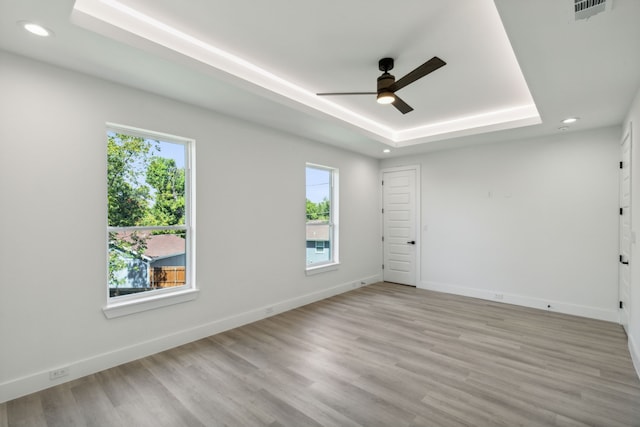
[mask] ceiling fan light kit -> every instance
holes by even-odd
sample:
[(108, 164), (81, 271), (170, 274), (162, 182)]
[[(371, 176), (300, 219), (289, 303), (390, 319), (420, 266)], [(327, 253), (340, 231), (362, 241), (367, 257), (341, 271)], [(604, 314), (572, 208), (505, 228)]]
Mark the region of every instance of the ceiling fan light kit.
[(382, 91), (378, 93), (377, 98), (377, 102), (380, 104), (390, 104), (394, 102), (395, 101), (395, 97), (393, 93), (388, 91)]
[(414, 109), (401, 99), (395, 92), (438, 69), (447, 63), (435, 56), (400, 79), (396, 82), (395, 77), (388, 72), (394, 68), (394, 62), (393, 58), (383, 58), (379, 60), (379, 70), (384, 73), (377, 78), (377, 92), (343, 92), (317, 93), (318, 96), (345, 95), (376, 95), (376, 99), (379, 104), (391, 104), (404, 115)]

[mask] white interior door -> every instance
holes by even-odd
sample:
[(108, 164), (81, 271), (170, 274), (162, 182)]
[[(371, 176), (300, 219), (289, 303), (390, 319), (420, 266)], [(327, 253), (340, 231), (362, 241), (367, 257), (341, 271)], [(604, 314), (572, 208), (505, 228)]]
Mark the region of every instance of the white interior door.
[(385, 281), (416, 286), (417, 266), (416, 254), (418, 249), (417, 232), (417, 216), (416, 212), (417, 200), (417, 169), (408, 169), (383, 172), (383, 253), (383, 277)]
[(621, 166), (619, 175), (620, 191), (619, 189), (620, 206), (619, 229), (619, 251), (620, 255), (619, 264), (619, 280), (620, 322), (627, 331), (630, 308), (630, 269), (629, 262), (630, 258), (632, 234), (631, 227), (631, 131), (630, 128), (621, 142)]

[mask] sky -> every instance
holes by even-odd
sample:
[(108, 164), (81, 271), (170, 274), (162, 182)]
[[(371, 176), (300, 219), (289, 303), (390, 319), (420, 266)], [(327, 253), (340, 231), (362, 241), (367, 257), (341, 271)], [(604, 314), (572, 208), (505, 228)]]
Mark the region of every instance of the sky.
[(328, 170), (318, 169), (307, 167), (306, 170), (306, 198), (315, 203), (321, 202), (325, 197), (330, 200), (330, 190), (329, 185), (331, 172)]
[(162, 157), (174, 159), (176, 163), (176, 168), (184, 168), (185, 162), (185, 147), (183, 144), (171, 143), (160, 141), (160, 151), (159, 156)]

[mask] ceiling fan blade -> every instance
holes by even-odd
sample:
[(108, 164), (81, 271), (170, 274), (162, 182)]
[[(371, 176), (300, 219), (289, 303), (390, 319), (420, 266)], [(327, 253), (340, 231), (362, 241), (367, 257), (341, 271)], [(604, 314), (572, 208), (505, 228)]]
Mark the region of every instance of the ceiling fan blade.
[(377, 92), (333, 92), (331, 93), (318, 93), (315, 95), (322, 96), (345, 95), (377, 95)]
[(402, 114), (406, 114), (414, 110), (411, 106), (410, 106), (404, 101), (396, 95), (394, 93), (395, 100), (392, 104), (395, 108), (399, 110)]
[(390, 85), (388, 89), (393, 92), (397, 91), (423, 77), (443, 66), (447, 64), (443, 60), (435, 56), (406, 75), (395, 82), (394, 84)]

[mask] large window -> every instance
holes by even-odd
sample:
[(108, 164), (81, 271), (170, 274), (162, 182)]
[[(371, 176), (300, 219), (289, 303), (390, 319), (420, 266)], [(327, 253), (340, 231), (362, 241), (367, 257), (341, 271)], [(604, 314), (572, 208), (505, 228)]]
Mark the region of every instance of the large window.
[(108, 265), (108, 305), (141, 300), (193, 289), (192, 217), (191, 183), (192, 142), (181, 138), (133, 129), (112, 126), (107, 129)]
[(307, 164), (306, 169), (306, 264), (308, 272), (324, 267), (338, 264), (338, 229), (337, 188), (338, 169), (317, 165)]

